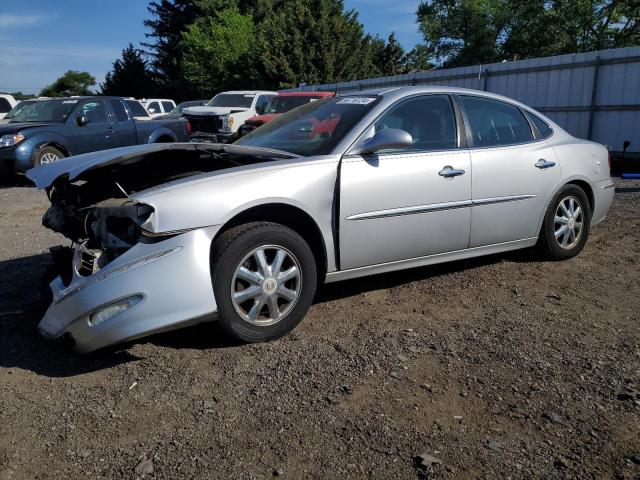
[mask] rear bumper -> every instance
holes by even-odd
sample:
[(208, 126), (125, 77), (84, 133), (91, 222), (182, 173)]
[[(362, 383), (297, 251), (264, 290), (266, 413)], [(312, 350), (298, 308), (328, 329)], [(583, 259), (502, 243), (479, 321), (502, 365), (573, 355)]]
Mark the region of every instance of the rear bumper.
[[(210, 277), (210, 253), (211, 243), (219, 227), (215, 226), (191, 231), (154, 244), (138, 244), (99, 271), (87, 277), (83, 277), (74, 272), (70, 284), (65, 287), (59, 276), (51, 284), (54, 299), (38, 327), (41, 334), (51, 340), (72, 337), (76, 350), (82, 353), (165, 330), (169, 330), (211, 319), (217, 310)], [(92, 325), (90, 316), (116, 303), (132, 297), (136, 297), (137, 303), (100, 324)]]
[(601, 181), (592, 183), (592, 188), (594, 195), (594, 208), (592, 214), (591, 226), (594, 226), (602, 222), (605, 218), (612, 205), (615, 193), (615, 185), (612, 178)]

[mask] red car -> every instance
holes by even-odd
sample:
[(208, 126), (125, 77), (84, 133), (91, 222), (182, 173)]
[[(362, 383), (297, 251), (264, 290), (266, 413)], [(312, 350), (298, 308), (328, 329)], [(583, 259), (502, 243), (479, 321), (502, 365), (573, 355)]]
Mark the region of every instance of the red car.
[(269, 102), (265, 109), (263, 114), (252, 117), (245, 122), (238, 130), (239, 136), (243, 136), (262, 125), (295, 108), (316, 100), (335, 96), (335, 93), (331, 92), (313, 91), (315, 92), (288, 92), (280, 93)]

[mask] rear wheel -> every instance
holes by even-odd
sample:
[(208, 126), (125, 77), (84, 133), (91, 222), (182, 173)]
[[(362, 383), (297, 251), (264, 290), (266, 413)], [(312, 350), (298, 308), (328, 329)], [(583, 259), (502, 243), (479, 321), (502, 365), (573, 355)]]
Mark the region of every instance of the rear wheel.
[(307, 243), (294, 231), (282, 225), (268, 222), (257, 222), (235, 227), (223, 233), (213, 246), (212, 259), (212, 280), (218, 311), (219, 320), (225, 330), (234, 337), (245, 342), (261, 342), (278, 338), (288, 333), (302, 321), (313, 299), (317, 282), (317, 271), (314, 257)]
[(554, 260), (562, 260), (574, 257), (583, 249), (588, 237), (590, 228), (591, 212), (589, 201), (584, 191), (576, 185), (564, 185), (554, 197), (547, 210), (540, 235), (538, 245), (542, 253), (547, 257)]
[(54, 147), (47, 145), (39, 147), (35, 150), (32, 156), (32, 164), (35, 166), (52, 163), (66, 157), (61, 151)]

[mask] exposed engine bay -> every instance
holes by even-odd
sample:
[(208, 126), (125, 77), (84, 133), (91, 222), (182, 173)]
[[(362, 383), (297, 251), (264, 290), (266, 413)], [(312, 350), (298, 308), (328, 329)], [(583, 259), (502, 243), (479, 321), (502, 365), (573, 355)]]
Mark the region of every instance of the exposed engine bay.
[(70, 182), (67, 175), (60, 176), (46, 191), (52, 204), (43, 217), (44, 226), (67, 237), (79, 246), (74, 253), (68, 248), (53, 249), (52, 253), (64, 279), (71, 277), (71, 272), (66, 273), (65, 265), (71, 265), (70, 257), (76, 257), (75, 268), (80, 275), (89, 276), (121, 255), (137, 243), (158, 241), (173, 234), (153, 234), (142, 227), (153, 213), (153, 207), (129, 198), (134, 193), (188, 177), (241, 166), (275, 160), (274, 156), (262, 152), (255, 155), (242, 154), (226, 150), (236, 150), (229, 147), (206, 148), (195, 144), (182, 146), (130, 155), (123, 161), (107, 162), (84, 172), (77, 178)]

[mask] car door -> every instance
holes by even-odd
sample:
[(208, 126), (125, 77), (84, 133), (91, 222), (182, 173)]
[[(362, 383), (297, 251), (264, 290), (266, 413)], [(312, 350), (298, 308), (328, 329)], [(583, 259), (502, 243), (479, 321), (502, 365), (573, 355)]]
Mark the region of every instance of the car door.
[[(93, 100), (93, 99), (80, 104), (75, 113), (70, 120), (73, 122), (72, 129), (73, 142), (76, 147), (76, 153), (85, 153), (112, 148), (112, 139), (114, 132), (114, 127), (107, 110), (106, 104), (104, 100)], [(81, 124), (77, 122), (80, 117), (85, 117), (87, 124)]]
[(433, 94), (412, 97), (398, 102), (385, 112), (370, 129), (369, 136), (379, 129), (390, 128), (404, 129), (413, 136), (413, 144), (405, 149), (383, 151), (368, 155), (347, 155), (341, 163), (340, 176), (339, 237), (341, 270), (431, 255), (468, 248), (470, 230), (471, 168), (469, 152), (460, 143), (453, 104), (449, 95)]
[(126, 108), (125, 108), (121, 99), (111, 99), (108, 101), (111, 111), (111, 117), (113, 128), (113, 132), (110, 144), (112, 148), (124, 146), (137, 145), (137, 134), (135, 124), (133, 118), (130, 118)]
[(472, 211), (470, 248), (532, 238), (539, 234), (539, 226), (548, 201), (561, 178), (560, 166), (554, 151), (545, 140), (537, 140), (538, 133), (518, 106), (498, 100), (472, 95), (459, 95), (459, 100), (467, 122), (467, 130), (471, 132), (469, 140), (472, 168), (472, 198), (474, 206)]

